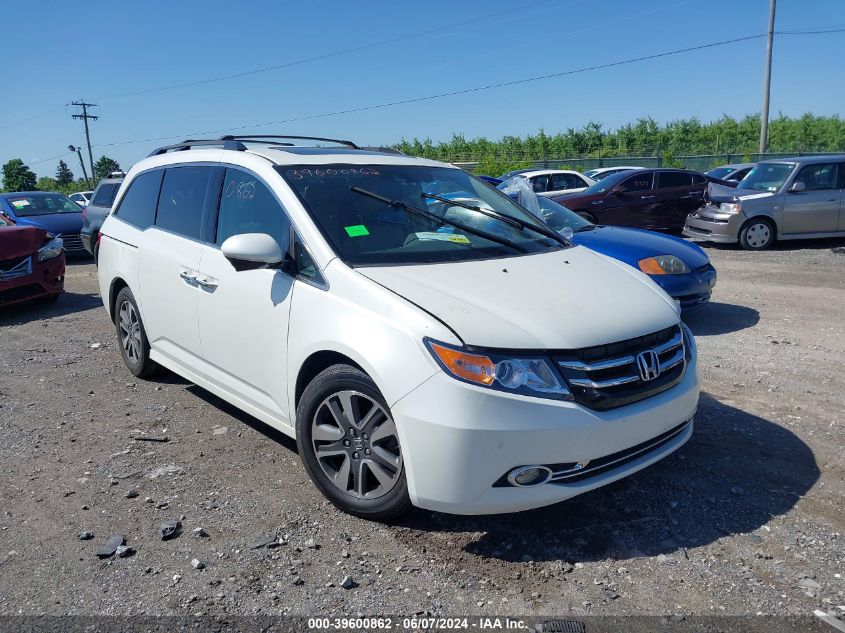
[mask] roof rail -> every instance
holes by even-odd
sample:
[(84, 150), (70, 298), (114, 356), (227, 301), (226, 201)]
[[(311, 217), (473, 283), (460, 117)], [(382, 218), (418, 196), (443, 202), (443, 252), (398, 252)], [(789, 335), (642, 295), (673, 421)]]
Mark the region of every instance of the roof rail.
[[(353, 149), (361, 149), (358, 145), (348, 140), (319, 137), (305, 136), (277, 135), (226, 135), (220, 137), (218, 141), (245, 141), (266, 142), (271, 139), (307, 140), (334, 143), (346, 146)], [(272, 143), (270, 144), (289, 145), (293, 145), (289, 143)]]
[(246, 146), (241, 143), (226, 141), (218, 139), (188, 139), (179, 143), (161, 147), (148, 154), (148, 157), (156, 156), (167, 153), (171, 151), (183, 151), (191, 149), (193, 147), (222, 147), (222, 149), (226, 149), (238, 151), (246, 150)]

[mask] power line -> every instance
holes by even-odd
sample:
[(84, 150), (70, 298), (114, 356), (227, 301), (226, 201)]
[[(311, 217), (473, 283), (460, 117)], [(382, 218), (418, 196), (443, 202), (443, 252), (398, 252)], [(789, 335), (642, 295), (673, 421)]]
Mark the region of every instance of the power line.
[[(474, 23), (517, 11), (522, 11), (550, 1), (551, 0), (536, 0), (526, 4), (492, 13), (472, 19), (420, 31), (405, 35), (329, 52), (288, 62), (210, 78), (130, 92), (104, 96), (101, 100), (130, 96), (136, 96), (177, 89), (202, 85), (264, 73), (332, 58), (404, 41), (410, 39), (432, 34)], [(569, 4), (575, 4), (584, 0), (577, 0)]]
[(185, 134), (117, 142), (102, 144), (97, 147), (108, 147), (129, 144), (166, 140), (183, 136), (195, 136), (235, 131), (250, 128), (323, 118), (397, 106), (501, 88), (614, 67), (690, 52), (766, 37), (767, 33), (762, 33), (689, 47), (601, 64), (564, 71), (463, 89), (383, 103), (370, 105), (324, 113), (271, 121)]

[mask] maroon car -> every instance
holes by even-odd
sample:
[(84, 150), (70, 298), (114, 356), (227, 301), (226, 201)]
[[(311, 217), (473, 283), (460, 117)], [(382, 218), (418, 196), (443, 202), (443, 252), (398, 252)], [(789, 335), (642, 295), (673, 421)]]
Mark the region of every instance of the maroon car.
[(687, 215), (703, 205), (705, 192), (710, 181), (705, 175), (693, 171), (667, 168), (627, 171), (609, 176), (597, 182), (582, 192), (555, 197), (555, 201), (578, 213), (593, 223), (657, 230), (680, 231), (684, 226)]
[(65, 261), (62, 240), (54, 237), (42, 229), (28, 226), (17, 226), (8, 218), (0, 215), (0, 307), (19, 302), (38, 298), (55, 299), (63, 292)]

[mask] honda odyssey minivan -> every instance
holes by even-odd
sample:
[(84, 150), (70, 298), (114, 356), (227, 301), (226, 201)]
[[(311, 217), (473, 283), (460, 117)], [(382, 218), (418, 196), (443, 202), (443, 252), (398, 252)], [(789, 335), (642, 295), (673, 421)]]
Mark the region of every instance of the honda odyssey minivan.
[(101, 228), (98, 275), (104, 306), (113, 321), (125, 364), (135, 376), (149, 376), (162, 365), (296, 439), (303, 465), (318, 489), (340, 509), (364, 518), (383, 519), (415, 507), (460, 514), (512, 512), (552, 504), (627, 476), (667, 456), (689, 440), (698, 401), (695, 342), (679, 317), (678, 305), (645, 275), (620, 262), (571, 243), (514, 201), (459, 169), (438, 162), (361, 149), (347, 141), (294, 137), (231, 137), (186, 142), (157, 150), (130, 169)]

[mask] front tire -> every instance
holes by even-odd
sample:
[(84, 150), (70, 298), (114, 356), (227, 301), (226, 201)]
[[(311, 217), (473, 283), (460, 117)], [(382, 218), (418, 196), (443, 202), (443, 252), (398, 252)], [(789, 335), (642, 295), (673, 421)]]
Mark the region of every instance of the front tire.
[(150, 358), (150, 348), (137, 304), (131, 291), (126, 286), (118, 294), (115, 304), (114, 320), (120, 349), (124, 362), (131, 373), (137, 377), (147, 377), (153, 375), (159, 366)]
[(369, 520), (384, 520), (407, 512), (411, 509), (404, 466), (396, 427), (386, 402), (372, 379), (359, 369), (348, 365), (333, 365), (317, 375), (303, 392), (297, 409), (296, 434), (299, 453), (307, 472), (318, 489), (337, 507), (347, 513)]
[(776, 233), (774, 225), (770, 220), (763, 218), (753, 218), (744, 224), (740, 231), (739, 238), (739, 242), (743, 249), (757, 251), (761, 251), (767, 249), (774, 243)]

